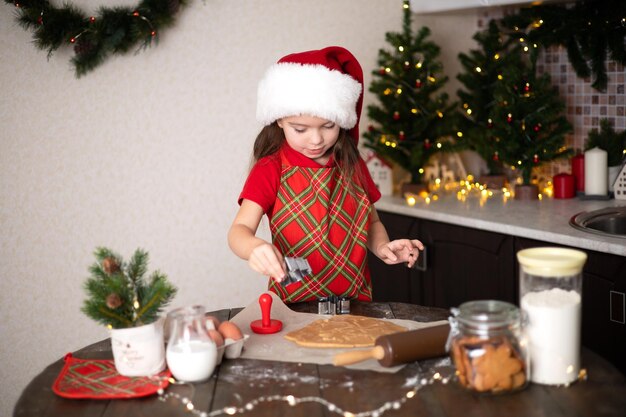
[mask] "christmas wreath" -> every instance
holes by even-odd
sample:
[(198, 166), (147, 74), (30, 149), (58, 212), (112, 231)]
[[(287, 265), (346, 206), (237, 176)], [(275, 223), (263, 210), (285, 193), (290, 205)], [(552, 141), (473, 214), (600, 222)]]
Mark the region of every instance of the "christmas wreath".
[(95, 15), (88, 15), (68, 3), (58, 8), (46, 0), (5, 0), (6, 3), (13, 4), (17, 11), (17, 20), (22, 27), (33, 32), (34, 42), (39, 49), (48, 50), (48, 57), (62, 46), (74, 47), (75, 56), (71, 60), (78, 78), (100, 65), (111, 54), (124, 54), (136, 47), (137, 51), (148, 47), (157, 41), (161, 30), (173, 24), (175, 16), (182, 6), (186, 5), (187, 0), (143, 0), (134, 7), (100, 7)]

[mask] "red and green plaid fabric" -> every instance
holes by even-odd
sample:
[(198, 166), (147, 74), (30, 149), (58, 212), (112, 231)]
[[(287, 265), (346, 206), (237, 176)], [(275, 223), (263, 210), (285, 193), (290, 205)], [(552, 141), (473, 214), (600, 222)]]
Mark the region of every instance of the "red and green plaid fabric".
[(367, 194), (360, 185), (354, 184), (352, 194), (337, 167), (307, 168), (289, 165), (284, 156), (280, 184), (270, 225), (273, 242), (285, 256), (306, 258), (311, 266), (313, 273), (301, 281), (284, 287), (270, 279), (269, 289), (278, 294), (284, 301), (291, 302), (308, 301), (331, 295), (343, 296), (365, 300), (371, 300), (371, 284), (366, 260), (369, 219), (371, 208)]
[(159, 374), (148, 377), (128, 377), (120, 375), (115, 368), (113, 360), (104, 360), (82, 359), (74, 358), (70, 352), (65, 357), (65, 363), (61, 372), (55, 381), (52, 388), (57, 395), (67, 398), (80, 399), (112, 399), (135, 398), (155, 394), (160, 389), (166, 388), (169, 384), (169, 378), (171, 374), (167, 369)]

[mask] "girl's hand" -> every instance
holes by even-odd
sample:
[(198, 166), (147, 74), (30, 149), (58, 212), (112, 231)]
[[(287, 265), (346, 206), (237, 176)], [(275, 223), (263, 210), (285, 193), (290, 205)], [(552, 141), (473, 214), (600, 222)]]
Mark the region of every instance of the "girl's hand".
[(255, 271), (261, 274), (272, 277), (278, 282), (280, 282), (285, 278), (286, 274), (284, 267), (284, 258), (277, 248), (272, 244), (265, 242), (254, 248), (251, 252), (248, 261), (249, 266)]
[(398, 239), (380, 245), (377, 250), (377, 255), (384, 263), (391, 265), (406, 262), (408, 267), (412, 268), (419, 256), (419, 250), (424, 250), (424, 245), (419, 240), (413, 239)]

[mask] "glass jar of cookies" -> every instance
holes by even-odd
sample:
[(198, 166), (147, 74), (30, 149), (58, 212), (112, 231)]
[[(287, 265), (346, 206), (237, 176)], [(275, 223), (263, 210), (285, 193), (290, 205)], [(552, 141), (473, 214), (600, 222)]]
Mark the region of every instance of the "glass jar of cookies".
[(488, 394), (506, 393), (521, 390), (529, 383), (529, 360), (527, 352), (527, 344), (523, 335), (521, 318), (519, 308), (507, 302), (492, 300), (480, 300), (463, 303), (457, 308), (450, 309), (453, 315), (450, 319), (451, 331), (447, 347), (456, 368), (456, 373), (459, 384), (471, 391)]

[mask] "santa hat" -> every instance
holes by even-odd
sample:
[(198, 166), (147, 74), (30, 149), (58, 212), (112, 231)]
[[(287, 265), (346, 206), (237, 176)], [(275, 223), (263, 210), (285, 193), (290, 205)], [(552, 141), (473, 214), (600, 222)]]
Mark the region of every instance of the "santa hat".
[(347, 50), (341, 47), (333, 46), (323, 49), (291, 54), (282, 58), (268, 69), (258, 86), (257, 115), (258, 121), (266, 125), (284, 117), (306, 114), (330, 120), (334, 122), (342, 128), (348, 129), (351, 136), (357, 141), (359, 137), (358, 126), (362, 108), (363, 92), (363, 71), (357, 59)]

